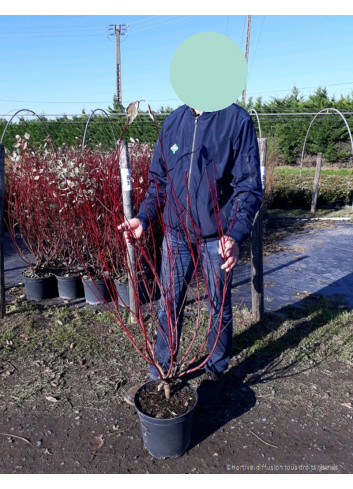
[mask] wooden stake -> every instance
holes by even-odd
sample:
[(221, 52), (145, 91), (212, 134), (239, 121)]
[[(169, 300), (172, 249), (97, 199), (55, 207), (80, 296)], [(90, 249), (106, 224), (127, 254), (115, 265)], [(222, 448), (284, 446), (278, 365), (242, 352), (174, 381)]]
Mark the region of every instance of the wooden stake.
[[(262, 321), (264, 316), (264, 297), (263, 292), (264, 288), (263, 279), (263, 208), (262, 204), (259, 210), (255, 217), (253, 227), (251, 238), (251, 252), (252, 292), (252, 313), (256, 321)], [(260, 155), (261, 174), (263, 191), (264, 196), (265, 182), (265, 174), (266, 158), (267, 142), (267, 138), (259, 138), (258, 140)]]
[[(128, 149), (126, 141), (121, 141), (120, 162), (119, 160), (121, 179), (124, 218), (128, 220), (132, 219), (133, 215), (132, 184), (128, 153)], [(129, 306), (131, 311), (130, 320), (132, 323), (136, 317), (137, 310), (134, 291), (138, 292), (136, 270), (136, 264), (135, 251), (133, 246), (128, 244), (127, 247), (127, 252), (128, 266), (130, 267), (129, 276)]]
[(322, 153), (318, 153), (317, 158), (315, 174), (313, 187), (313, 191), (311, 207), (311, 216), (314, 217), (316, 212), (316, 208), (318, 195), (319, 187), (320, 174), (322, 161)]

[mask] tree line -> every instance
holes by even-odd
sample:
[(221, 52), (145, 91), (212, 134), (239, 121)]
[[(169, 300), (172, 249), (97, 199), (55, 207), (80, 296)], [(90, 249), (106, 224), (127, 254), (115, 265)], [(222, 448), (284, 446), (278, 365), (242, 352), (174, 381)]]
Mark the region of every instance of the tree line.
[[(301, 153), (306, 133), (314, 114), (325, 108), (333, 108), (343, 112), (350, 128), (353, 133), (353, 94), (337, 98), (328, 96), (327, 88), (318, 88), (311, 96), (303, 97), (295, 86), (291, 93), (281, 98), (276, 97), (264, 102), (261, 97), (255, 99), (249, 98), (245, 107), (246, 110), (255, 109), (260, 118), (262, 137), (267, 137), (269, 150), (287, 164), (295, 163)], [(32, 147), (40, 147), (49, 133), (56, 148), (65, 144), (71, 147), (81, 146), (89, 115), (82, 111), (82, 115), (70, 117), (66, 115), (52, 119), (46, 117), (34, 118), (20, 117), (9, 125), (3, 142), (7, 150), (11, 152), (17, 134), (22, 136), (25, 132), (29, 133)], [(345, 162), (352, 161), (352, 154), (348, 130), (339, 114), (325, 114), (318, 117), (312, 125), (306, 148), (306, 154), (314, 155), (321, 151), (326, 162)], [(104, 149), (113, 148), (115, 139), (119, 139), (126, 122), (125, 108), (118, 105), (115, 98), (112, 105), (105, 109), (109, 115), (109, 119), (101, 112), (94, 113), (87, 130), (86, 141), (91, 147), (99, 145)], [(124, 139), (128, 140), (132, 139), (155, 144), (157, 139), (157, 132), (147, 112), (140, 110), (140, 114), (124, 133)], [(173, 109), (169, 107), (161, 107), (156, 117), (159, 130), (165, 118)], [(0, 135), (4, 131), (7, 121), (0, 118)], [(252, 118), (257, 128), (256, 117)], [(299, 115), (288, 115), (294, 113)]]
[[(343, 112), (352, 133), (353, 131), (353, 92), (349, 95), (338, 98), (328, 96), (327, 89), (319, 87), (314, 93), (308, 97), (301, 96), (299, 91), (295, 86), (290, 94), (281, 98), (274, 98), (269, 102), (263, 102), (261, 97), (255, 99), (249, 98), (246, 109), (255, 109), (259, 115), (263, 137), (268, 138), (269, 149), (280, 155), (285, 163), (293, 163), (300, 157), (307, 131), (315, 113), (327, 108), (332, 108)], [(352, 160), (352, 151), (348, 130), (341, 116), (332, 112), (317, 117), (310, 130), (305, 151), (307, 155), (315, 155), (321, 151), (324, 159), (329, 162), (340, 162)], [(261, 114), (277, 114), (275, 115), (261, 116)], [(285, 115), (290, 113), (299, 115)]]

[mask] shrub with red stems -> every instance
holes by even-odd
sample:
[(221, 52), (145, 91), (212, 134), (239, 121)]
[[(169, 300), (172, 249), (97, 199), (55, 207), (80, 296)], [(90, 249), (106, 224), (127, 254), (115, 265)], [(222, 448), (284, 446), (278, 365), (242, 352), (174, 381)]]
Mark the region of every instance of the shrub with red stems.
[[(173, 379), (182, 377), (188, 373), (201, 368), (206, 364), (216, 347), (222, 327), (223, 313), (226, 301), (226, 286), (222, 295), (217, 316), (211, 310), (208, 316), (206, 304), (213, 301), (212, 294), (209, 288), (209, 275), (213, 273), (217, 281), (220, 276), (223, 262), (221, 258), (212, 271), (201, 267), (201, 252), (205, 242), (191, 212), (186, 209), (174, 198), (172, 183), (169, 179), (170, 196), (165, 196), (166, 201), (158, 203), (156, 208), (157, 218), (157, 226), (149, 226), (148, 246), (144, 240), (137, 240), (131, 244), (136, 260), (130, 261), (131, 254), (127, 253), (123, 232), (117, 228), (123, 221), (121, 214), (115, 212), (120, 195), (115, 187), (118, 180), (116, 172), (117, 164), (111, 168), (110, 179), (104, 187), (98, 206), (99, 210), (91, 206), (88, 198), (84, 199), (83, 205), (88, 239), (94, 243), (98, 251), (101, 276), (105, 277), (110, 293), (110, 301), (106, 301), (106, 305), (113, 315), (116, 323), (123, 331), (137, 353), (150, 365), (155, 367), (165, 386)], [(173, 199), (173, 207), (186, 241), (194, 267), (191, 279), (186, 285), (186, 292), (183, 304), (175, 304), (174, 291), (177, 271), (175, 265), (178, 251), (173, 250), (169, 244), (167, 226), (163, 218), (163, 208), (168, 198)], [(129, 278), (132, 290), (133, 304), (124, 304), (130, 315), (130, 321), (126, 322), (126, 317), (120, 305), (121, 299), (112, 279), (114, 266), (111, 259), (112, 249), (107, 248), (101, 232), (101, 222), (107, 224), (111, 221), (111, 242), (125, 250), (122, 256), (124, 268)], [(159, 307), (155, 300), (156, 288), (160, 291), (161, 299), (164, 304), (168, 326), (168, 332), (162, 332), (169, 350), (171, 362), (166, 372), (157, 358), (156, 345), (157, 332), (160, 328), (158, 317)], [(178, 327), (187, 296), (193, 300), (193, 319), (191, 328), (184, 328), (179, 338)], [(167, 255), (168, 283), (162, 283), (159, 272), (158, 259), (160, 255), (161, 236), (166, 238)], [(208, 181), (213, 203), (213, 211), (216, 218), (220, 241), (225, 238), (222, 228), (221, 218), (216, 191), (216, 185), (209, 179)], [(141, 301), (139, 290), (142, 282), (147, 300)], [(102, 222), (95, 217), (102, 212)], [(190, 209), (190, 195), (186, 195), (189, 202), (187, 208)], [(213, 343), (208, 344), (211, 336)], [(225, 282), (228, 275), (225, 271)], [(157, 228), (159, 234), (154, 233)]]
[[(87, 218), (95, 219), (101, 234), (100, 241), (110, 253), (110, 261), (116, 277), (125, 275), (122, 256), (125, 252), (125, 242), (116, 243), (112, 214), (119, 220), (123, 220), (120, 177), (119, 169), (115, 151), (87, 150), (83, 153), (65, 146), (54, 151), (44, 147), (39, 151), (31, 151), (28, 147), (29, 134), (23, 139), (18, 136), (14, 152), (10, 158), (10, 164), (6, 166), (6, 193), (8, 213), (8, 225), (11, 236), (19, 254), (32, 269), (32, 273), (42, 273), (50, 268), (62, 269), (67, 272), (74, 271), (83, 263), (93, 276), (100, 276), (99, 253), (95, 242), (88, 230), (91, 226)], [(130, 147), (132, 174), (134, 185), (134, 194), (135, 208), (140, 205), (148, 184), (147, 174), (152, 150), (149, 145), (133, 142)], [(90, 207), (89, 215), (85, 209), (88, 203)]]
[[(173, 200), (173, 207), (187, 241), (194, 270), (184, 300), (191, 295), (193, 303), (193, 319), (191, 328), (184, 328), (180, 338), (177, 329), (182, 308), (174, 305), (175, 253), (167, 244), (167, 263), (169, 280), (167, 284), (162, 284), (159, 272), (159, 261), (162, 238), (167, 238), (166, 224), (163, 219), (163, 203), (159, 202), (156, 211), (158, 217), (144, 234), (142, 239), (134, 242), (133, 247), (135, 262), (133, 268), (122, 231), (117, 228), (124, 220), (119, 162), (120, 150), (112, 151), (86, 150), (82, 152), (65, 147), (53, 151), (32, 152), (23, 146), (21, 153), (16, 154), (7, 169), (9, 228), (15, 242), (18, 234), (35, 260), (35, 270), (43, 269), (55, 263), (60, 263), (69, 269), (80, 265), (91, 278), (104, 277), (109, 286), (110, 298), (106, 305), (112, 313), (116, 323), (123, 331), (137, 353), (150, 365), (154, 365), (164, 383), (173, 378), (180, 377), (205, 365), (215, 349), (222, 327), (222, 318), (226, 299), (225, 292), (216, 318), (208, 315), (205, 301), (213, 301), (208, 286), (209, 273), (220, 274), (221, 260), (212, 272), (201, 267), (200, 255), (204, 242), (192, 214), (183, 207), (174, 199), (171, 180), (169, 198)], [(132, 141), (129, 148), (133, 194), (133, 213), (136, 214), (144, 198), (149, 185), (148, 170), (152, 154), (152, 147)], [(156, 289), (160, 291), (167, 317), (168, 329), (166, 336), (171, 361), (168, 370), (164, 371), (158, 360), (156, 352), (156, 335), (159, 328), (158, 315), (158, 305), (155, 300)], [(124, 275), (129, 279), (133, 294), (133, 304), (125, 305), (130, 314), (131, 321), (127, 321), (113, 280)], [(219, 238), (224, 239), (215, 184), (208, 180), (213, 202), (213, 212), (217, 219)], [(145, 292), (145, 300), (141, 301), (139, 289), (142, 282)], [(207, 345), (212, 329), (213, 345)], [(189, 238), (192, 229), (193, 241)]]

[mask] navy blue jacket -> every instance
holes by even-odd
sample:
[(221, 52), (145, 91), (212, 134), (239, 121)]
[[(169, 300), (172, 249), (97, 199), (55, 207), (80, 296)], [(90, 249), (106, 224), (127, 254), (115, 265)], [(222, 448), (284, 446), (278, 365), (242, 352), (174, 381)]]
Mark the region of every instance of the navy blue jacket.
[(149, 172), (150, 187), (136, 217), (142, 222), (144, 228), (157, 217), (157, 207), (164, 209), (163, 216), (166, 227), (179, 232), (183, 227), (182, 223), (187, 222), (190, 232), (195, 234), (195, 225), (202, 237), (211, 239), (219, 237), (218, 226), (222, 225), (222, 231), (241, 245), (251, 232), (253, 221), (262, 201), (262, 189), (260, 169), (258, 143), (253, 123), (248, 113), (238, 105), (234, 104), (222, 110), (213, 112), (204, 112), (197, 117), (187, 104), (179, 107), (165, 119), (156, 145)]

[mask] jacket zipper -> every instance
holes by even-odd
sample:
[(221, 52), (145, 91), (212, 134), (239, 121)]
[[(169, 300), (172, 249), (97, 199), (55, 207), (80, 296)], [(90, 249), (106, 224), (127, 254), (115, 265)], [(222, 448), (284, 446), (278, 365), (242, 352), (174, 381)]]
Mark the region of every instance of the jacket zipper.
[[(192, 168), (193, 164), (194, 150), (195, 145), (196, 133), (198, 121), (199, 116), (195, 116), (194, 129), (193, 136), (191, 153), (189, 169), (188, 180), (188, 195), (190, 196), (189, 191), (190, 193), (190, 184)], [(188, 223), (190, 210), (189, 207), (189, 201), (187, 197), (187, 221)]]
[(188, 192), (190, 189), (190, 180), (193, 163), (194, 150), (196, 135), (197, 125), (198, 121), (198, 117), (195, 117), (194, 128), (193, 138), (192, 142), (192, 146), (190, 162), (188, 180)]

